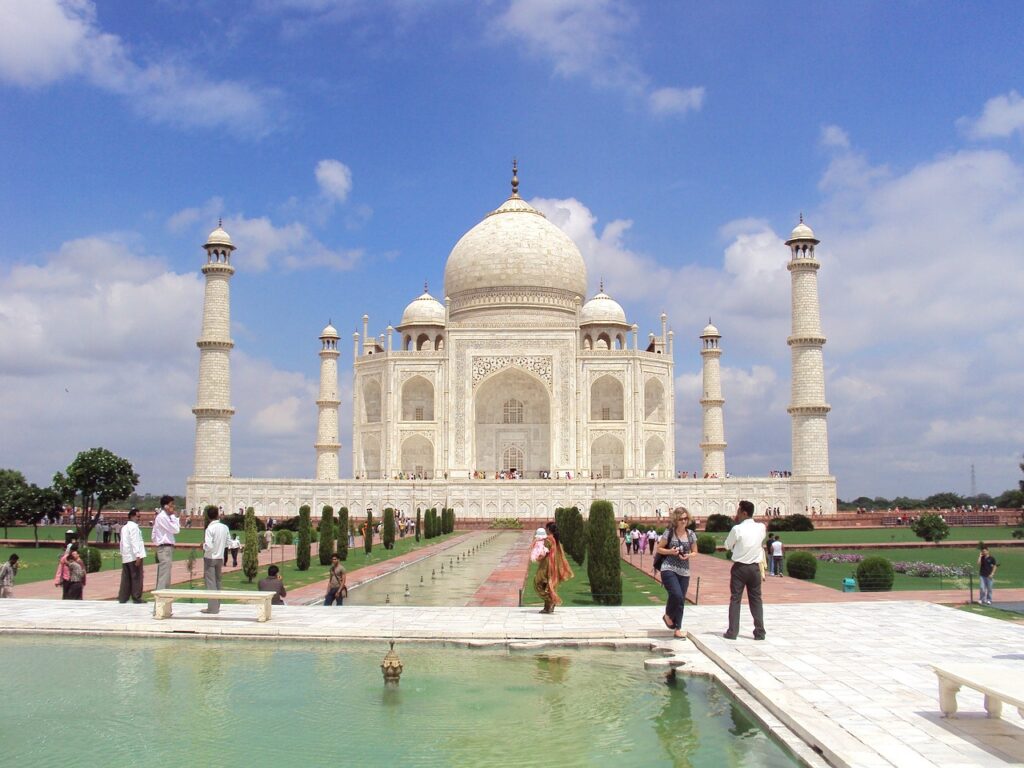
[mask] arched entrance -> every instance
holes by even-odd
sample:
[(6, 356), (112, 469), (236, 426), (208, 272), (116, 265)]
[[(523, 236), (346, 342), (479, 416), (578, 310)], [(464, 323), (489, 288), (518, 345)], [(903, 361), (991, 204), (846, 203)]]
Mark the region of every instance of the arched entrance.
[(511, 368), (496, 374), (485, 381), (477, 388), (474, 400), (475, 425), (474, 429), (475, 469), (493, 477), (494, 473), (514, 469), (519, 476), (535, 478), (550, 470), (550, 435), (551, 409), (549, 393), (542, 383), (522, 370)]
[(428, 479), (432, 478), (434, 466), (434, 451), (432, 443), (426, 438), (420, 435), (415, 435), (408, 438), (402, 443), (400, 464), (401, 470), (407, 478), (411, 475), (418, 479)]

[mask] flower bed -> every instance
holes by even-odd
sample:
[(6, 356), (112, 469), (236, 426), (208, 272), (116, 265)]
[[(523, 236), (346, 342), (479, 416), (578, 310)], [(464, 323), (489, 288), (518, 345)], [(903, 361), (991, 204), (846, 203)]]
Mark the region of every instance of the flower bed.
[[(920, 561), (897, 561), (892, 563), (893, 569), (896, 573), (925, 578), (937, 577), (942, 578), (965, 578), (972, 572), (972, 568), (968, 566), (960, 566), (944, 565)], [(825, 552), (817, 555), (817, 559), (824, 562), (847, 564), (856, 564), (864, 560), (864, 555), (849, 553)]]

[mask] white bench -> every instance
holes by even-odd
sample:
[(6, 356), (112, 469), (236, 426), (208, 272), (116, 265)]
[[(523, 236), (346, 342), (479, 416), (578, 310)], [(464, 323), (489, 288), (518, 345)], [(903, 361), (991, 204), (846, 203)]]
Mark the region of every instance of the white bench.
[(240, 602), (253, 603), (257, 604), (257, 622), (265, 622), (270, 619), (272, 600), (277, 593), (266, 591), (185, 589), (164, 589), (152, 591), (155, 600), (154, 615), (155, 619), (163, 619), (170, 618), (172, 614), (172, 604), (177, 600), (192, 598), (203, 600), (232, 600)]
[(958, 663), (932, 667), (938, 677), (940, 708), (944, 717), (955, 717), (957, 710), (956, 696), (962, 686), (979, 691), (984, 695), (985, 710), (990, 718), (1001, 718), (1003, 702), (1017, 708), (1018, 713), (1024, 718), (1024, 664), (1019, 668), (991, 664), (969, 663)]

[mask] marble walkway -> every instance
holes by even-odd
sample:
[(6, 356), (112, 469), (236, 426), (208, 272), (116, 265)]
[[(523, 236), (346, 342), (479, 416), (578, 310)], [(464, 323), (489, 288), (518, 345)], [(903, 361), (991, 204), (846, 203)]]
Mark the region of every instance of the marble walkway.
[(929, 665), (959, 660), (1024, 670), (1024, 626), (923, 602), (885, 602), (774, 604), (766, 605), (767, 641), (751, 639), (749, 615), (743, 617), (743, 634), (736, 642), (723, 639), (724, 606), (688, 606), (685, 621), (691, 641), (673, 641), (660, 623), (661, 608), (640, 607), (559, 609), (553, 616), (540, 615), (534, 608), (440, 608), (385, 606), (331, 609), (309, 606), (275, 607), (270, 623), (257, 624), (252, 606), (225, 605), (219, 617), (199, 615), (200, 605), (176, 605), (173, 619), (155, 621), (148, 607), (94, 601), (0, 600), (0, 634), (14, 632), (136, 636), (243, 638), (295, 642), (426, 641), (529, 648), (549, 644), (577, 646), (584, 645), (661, 646), (679, 655), (684, 671), (695, 654), (713, 663), (834, 766), (915, 768), (919, 766), (954, 768), (1024, 765), (1024, 719), (1007, 707), (1002, 721), (985, 718), (981, 695), (965, 689), (960, 693), (960, 718), (943, 720), (938, 712), (937, 681)]

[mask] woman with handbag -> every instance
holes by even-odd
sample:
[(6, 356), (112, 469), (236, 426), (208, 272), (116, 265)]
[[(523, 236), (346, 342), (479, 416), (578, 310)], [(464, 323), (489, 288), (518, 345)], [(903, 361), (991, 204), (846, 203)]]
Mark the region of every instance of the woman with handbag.
[(324, 606), (330, 606), (334, 604), (341, 607), (343, 604), (343, 600), (347, 595), (347, 578), (345, 570), (341, 563), (337, 554), (333, 554), (331, 558), (331, 564), (329, 572), (329, 580), (328, 589), (325, 600)]
[(545, 534), (542, 540), (547, 549), (537, 560), (539, 565), (534, 578), (534, 589), (544, 602), (544, 607), (540, 613), (553, 614), (555, 607), (562, 602), (556, 591), (560, 583), (572, 578), (574, 574), (565, 556), (559, 537), (557, 525), (553, 522), (549, 522), (544, 529), (538, 529), (536, 538), (540, 539), (541, 535)]
[(657, 543), (656, 552), (662, 557), (659, 569), (662, 583), (668, 594), (667, 604), (663, 621), (668, 628), (674, 630), (674, 636), (678, 638), (686, 638), (686, 633), (682, 628), (685, 599), (690, 579), (690, 561), (696, 552), (696, 537), (693, 531), (688, 528), (690, 521), (690, 514), (685, 508), (679, 507), (672, 511), (672, 523)]

